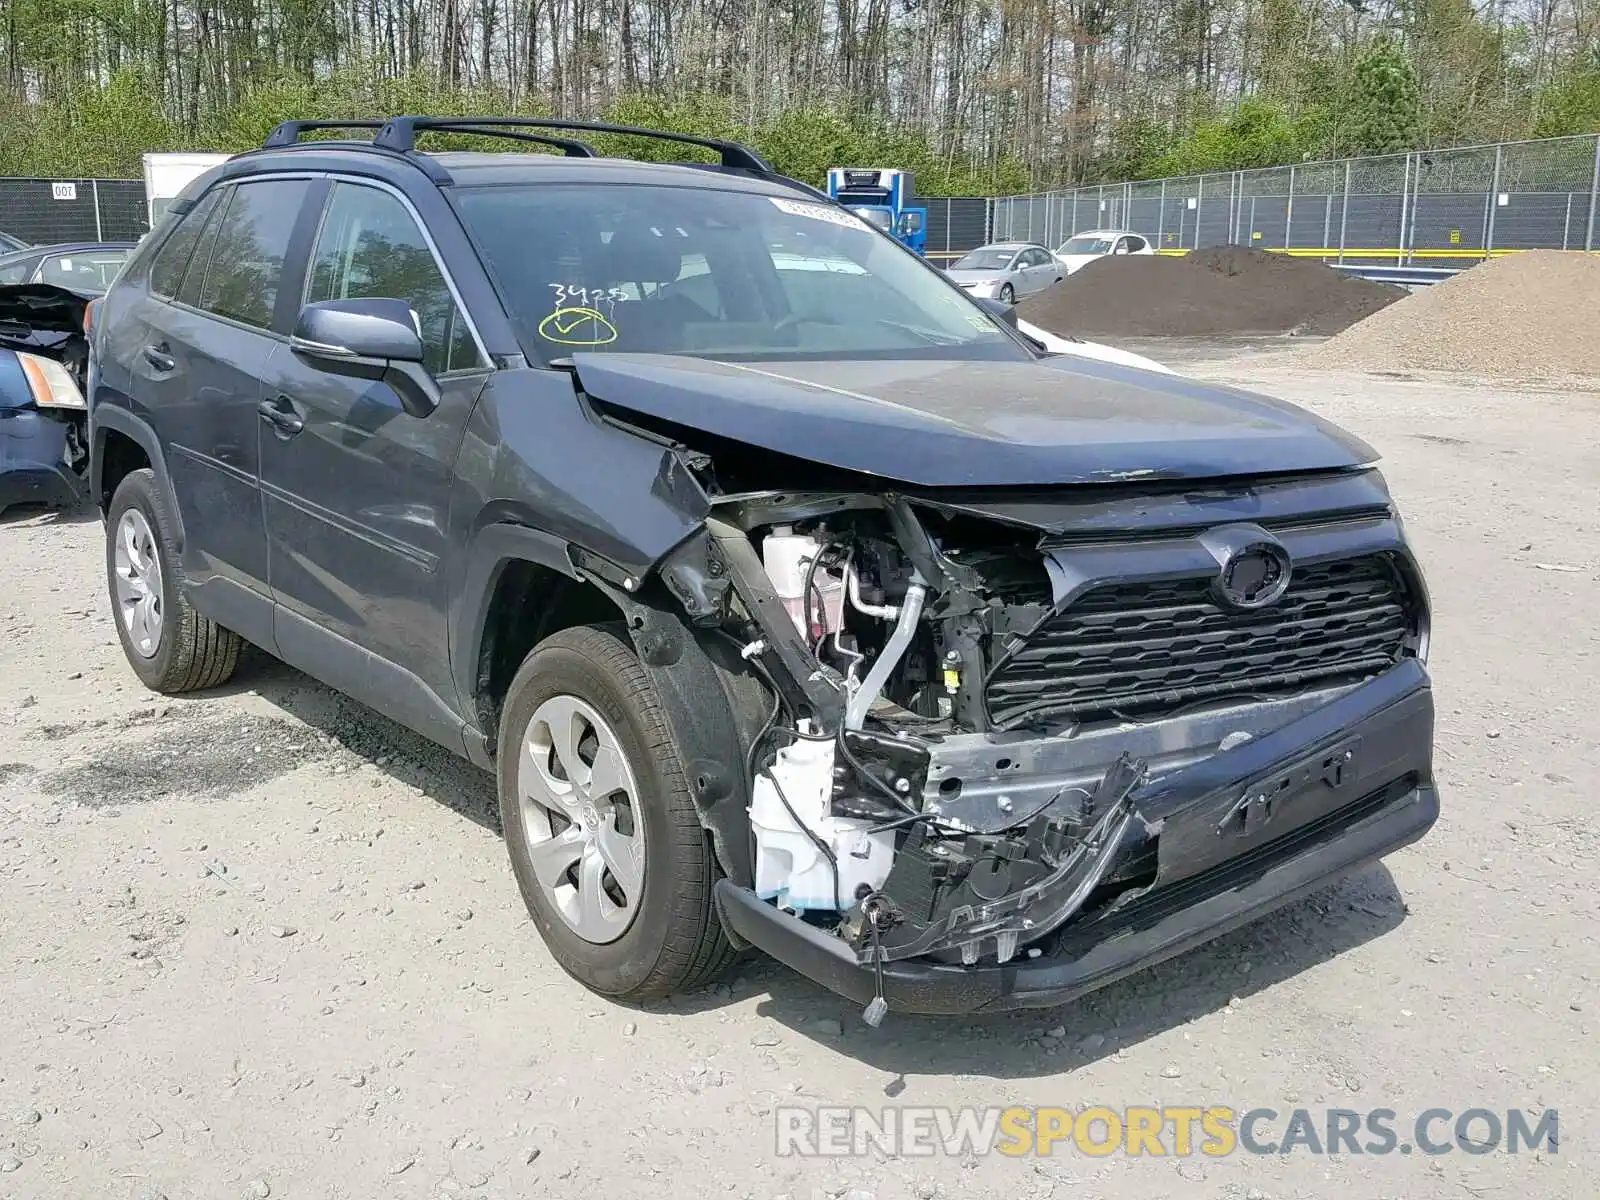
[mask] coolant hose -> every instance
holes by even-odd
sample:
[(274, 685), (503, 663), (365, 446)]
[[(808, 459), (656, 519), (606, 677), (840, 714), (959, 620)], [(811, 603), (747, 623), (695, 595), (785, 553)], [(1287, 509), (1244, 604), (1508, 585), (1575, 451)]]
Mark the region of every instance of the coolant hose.
[(872, 705), (881, 693), (890, 675), (898, 665), (915, 635), (927, 594), (927, 584), (920, 574), (914, 571), (904, 599), (900, 606), (898, 620), (883, 649), (859, 689), (850, 698), (844, 714), (844, 729), (860, 730)]

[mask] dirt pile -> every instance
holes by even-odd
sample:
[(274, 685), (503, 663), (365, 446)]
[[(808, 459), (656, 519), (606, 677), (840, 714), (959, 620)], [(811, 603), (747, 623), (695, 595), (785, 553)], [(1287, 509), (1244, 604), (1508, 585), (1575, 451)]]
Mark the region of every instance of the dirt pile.
[(1296, 356), (1297, 363), (1323, 368), (1340, 367), (1371, 371), (1442, 370), (1489, 378), (1555, 381), (1583, 377), (1600, 377), (1600, 257), (1578, 252), (1543, 250), (1513, 254), (1477, 265), (1441, 284), (1423, 288), (1319, 346), (1307, 348)]
[(1094, 261), (1049, 290), (1021, 301), (1017, 310), (1020, 317), (1055, 334), (1114, 337), (1175, 336), (1197, 337), (1242, 334), (1287, 333), (1328, 336), (1339, 332), (1407, 295), (1404, 289), (1355, 278), (1319, 262), (1235, 246), (1196, 251), (1185, 256), (1105, 257)]

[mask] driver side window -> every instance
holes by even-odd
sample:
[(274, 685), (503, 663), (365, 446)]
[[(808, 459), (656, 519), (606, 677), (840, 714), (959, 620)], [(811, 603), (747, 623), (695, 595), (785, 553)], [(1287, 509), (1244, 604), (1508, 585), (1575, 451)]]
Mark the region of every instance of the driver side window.
[(433, 375), (476, 369), (485, 365), (467, 324), (456, 305), (430, 247), (406, 207), (392, 194), (370, 187), (336, 181), (327, 204), (307, 275), (305, 303), (356, 298), (388, 298), (406, 301), (417, 316), (424, 347), (424, 365)]

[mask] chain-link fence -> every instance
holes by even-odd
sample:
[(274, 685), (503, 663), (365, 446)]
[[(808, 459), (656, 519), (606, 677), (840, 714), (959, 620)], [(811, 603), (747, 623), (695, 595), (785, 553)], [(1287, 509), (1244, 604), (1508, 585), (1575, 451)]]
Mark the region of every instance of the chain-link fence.
[(1600, 250), (1600, 138), (1593, 135), (1313, 163), (1098, 186), (993, 200), (990, 232), (995, 239), (1030, 240), (1055, 248), (1076, 233), (1096, 229), (1128, 229), (1147, 237), (1160, 250), (1175, 252), (1229, 243), (1341, 261), (1405, 265), (1437, 259), (1445, 266), (1520, 249)]
[(0, 178), (0, 231), (35, 245), (80, 241), (134, 241), (148, 231), (147, 209), (144, 184), (137, 180), (65, 180)]

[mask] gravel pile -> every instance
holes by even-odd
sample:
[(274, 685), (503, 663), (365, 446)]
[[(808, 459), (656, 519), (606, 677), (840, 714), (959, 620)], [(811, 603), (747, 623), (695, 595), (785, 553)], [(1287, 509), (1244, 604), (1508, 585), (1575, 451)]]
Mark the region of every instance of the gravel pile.
[(1600, 377), (1600, 255), (1537, 249), (1489, 260), (1439, 284), (1421, 289), (1321, 345), (1300, 351), (1295, 360), (1309, 367), (1343, 368), (1392, 373), (1414, 370), (1437, 370), (1498, 379), (1554, 381)]
[(1023, 300), (1016, 309), (1020, 318), (1056, 334), (1110, 337), (1196, 337), (1253, 334), (1334, 335), (1407, 295), (1404, 289), (1355, 278), (1319, 262), (1235, 246), (1197, 251), (1184, 256), (1132, 256), (1099, 258), (1045, 292)]

